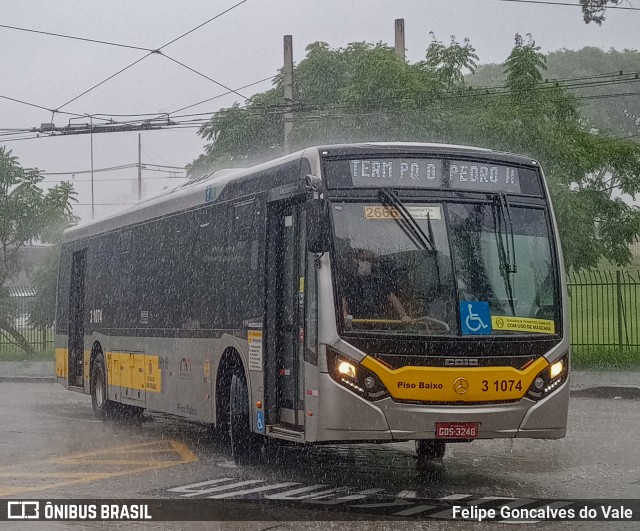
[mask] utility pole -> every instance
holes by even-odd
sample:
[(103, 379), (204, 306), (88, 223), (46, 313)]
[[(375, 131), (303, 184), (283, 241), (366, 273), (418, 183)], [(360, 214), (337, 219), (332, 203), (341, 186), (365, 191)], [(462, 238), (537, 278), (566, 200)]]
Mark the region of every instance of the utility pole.
[(293, 101), (293, 68), (292, 45), (292, 35), (284, 35), (284, 77), (283, 81), (284, 111), (284, 149), (285, 153), (291, 153), (291, 134), (293, 127), (293, 114), (291, 105)]
[(142, 174), (141, 151), (141, 135), (139, 132), (138, 137), (138, 201), (142, 200), (141, 199), (142, 189)]
[(90, 140), (91, 162), (91, 219), (93, 220), (95, 217), (94, 188), (94, 164), (93, 141), (93, 126), (92, 117), (90, 117)]
[(405, 34), (404, 19), (395, 19), (395, 53), (404, 63), (405, 59)]

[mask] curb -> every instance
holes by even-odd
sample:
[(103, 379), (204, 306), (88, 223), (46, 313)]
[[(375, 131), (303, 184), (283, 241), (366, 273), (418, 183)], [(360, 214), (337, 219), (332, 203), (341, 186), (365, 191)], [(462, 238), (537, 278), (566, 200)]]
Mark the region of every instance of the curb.
[(56, 377), (45, 377), (27, 376), (29, 377), (21, 376), (8, 376), (6, 377), (0, 377), (0, 383), (6, 382), (9, 383), (56, 383)]
[(598, 387), (571, 389), (569, 394), (573, 397), (582, 398), (609, 399), (640, 400), (640, 388), (627, 386), (596, 386)]

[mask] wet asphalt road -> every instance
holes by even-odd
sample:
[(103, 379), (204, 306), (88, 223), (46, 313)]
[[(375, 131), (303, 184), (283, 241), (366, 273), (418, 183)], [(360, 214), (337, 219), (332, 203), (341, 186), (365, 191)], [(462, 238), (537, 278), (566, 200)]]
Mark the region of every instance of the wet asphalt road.
[[(396, 499), (399, 509), (415, 506), (415, 500), (439, 498), (482, 501), (489, 497), (528, 499), (640, 498), (640, 418), (637, 400), (575, 398), (571, 400), (568, 437), (561, 441), (505, 440), (449, 445), (442, 470), (417, 471), (412, 444), (302, 447), (291, 446), (276, 448), (273, 459), (262, 465), (235, 466), (229, 458), (226, 447), (212, 439), (208, 428), (159, 415), (148, 415), (142, 423), (101, 422), (93, 418), (89, 396), (69, 392), (56, 384), (36, 384), (0, 383), (0, 498), (198, 498), (239, 499), (273, 497), (313, 499), (337, 506), (348, 496), (363, 503), (375, 504), (379, 497)], [(223, 529), (267, 529), (275, 522), (255, 523), (220, 523)], [(186, 529), (217, 528), (211, 524), (153, 524), (159, 529)], [(595, 523), (542, 524), (550, 528), (594, 529)], [(601, 529), (632, 528), (640, 524), (606, 524), (596, 525)], [(452, 522), (430, 522), (431, 530), (451, 526)], [(67, 529), (71, 524), (49, 524), (42, 529)], [(300, 521), (277, 524), (283, 528), (300, 528)], [(417, 522), (401, 524), (402, 529), (423, 527)], [(454, 528), (477, 525), (454, 522)], [(486, 529), (498, 524), (483, 524), (477, 528)], [(381, 523), (380, 529), (399, 529)], [(351, 523), (350, 528), (372, 528)]]

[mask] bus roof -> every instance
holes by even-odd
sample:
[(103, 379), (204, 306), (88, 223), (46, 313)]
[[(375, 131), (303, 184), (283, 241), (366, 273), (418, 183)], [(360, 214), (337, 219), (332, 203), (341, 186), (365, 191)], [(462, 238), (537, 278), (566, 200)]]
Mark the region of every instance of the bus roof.
[(237, 168), (223, 169), (180, 184), (173, 188), (145, 198), (131, 206), (109, 215), (68, 228), (64, 234), (63, 241), (71, 241), (96, 235), (133, 224), (139, 223), (165, 215), (196, 207), (203, 203), (202, 198), (207, 189), (213, 186), (220, 190), (229, 182), (249, 178), (254, 174), (298, 160), (306, 156), (316, 158), (320, 155), (337, 156), (360, 152), (387, 153), (402, 151), (406, 153), (427, 151), (431, 154), (474, 156), (484, 158), (499, 158), (519, 164), (533, 164), (533, 159), (510, 153), (470, 146), (436, 143), (400, 142), (364, 142), (349, 144), (331, 144), (312, 147), (263, 163), (247, 168)]

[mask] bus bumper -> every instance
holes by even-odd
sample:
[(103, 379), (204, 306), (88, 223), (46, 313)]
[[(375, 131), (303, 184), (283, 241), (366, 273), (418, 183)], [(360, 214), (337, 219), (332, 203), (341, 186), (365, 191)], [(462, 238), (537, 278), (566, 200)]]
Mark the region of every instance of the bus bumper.
[(324, 397), (321, 417), (323, 421), (319, 427), (317, 440), (398, 440), (435, 439), (435, 423), (440, 422), (463, 422), (480, 423), (478, 439), (509, 438), (531, 438), (556, 439), (565, 437), (569, 395), (569, 380), (543, 400), (535, 401), (525, 398), (515, 402), (503, 404), (461, 405), (452, 406), (403, 403), (388, 398), (373, 403), (367, 401), (334, 382), (329, 375), (323, 374), (321, 388), (325, 387)]

